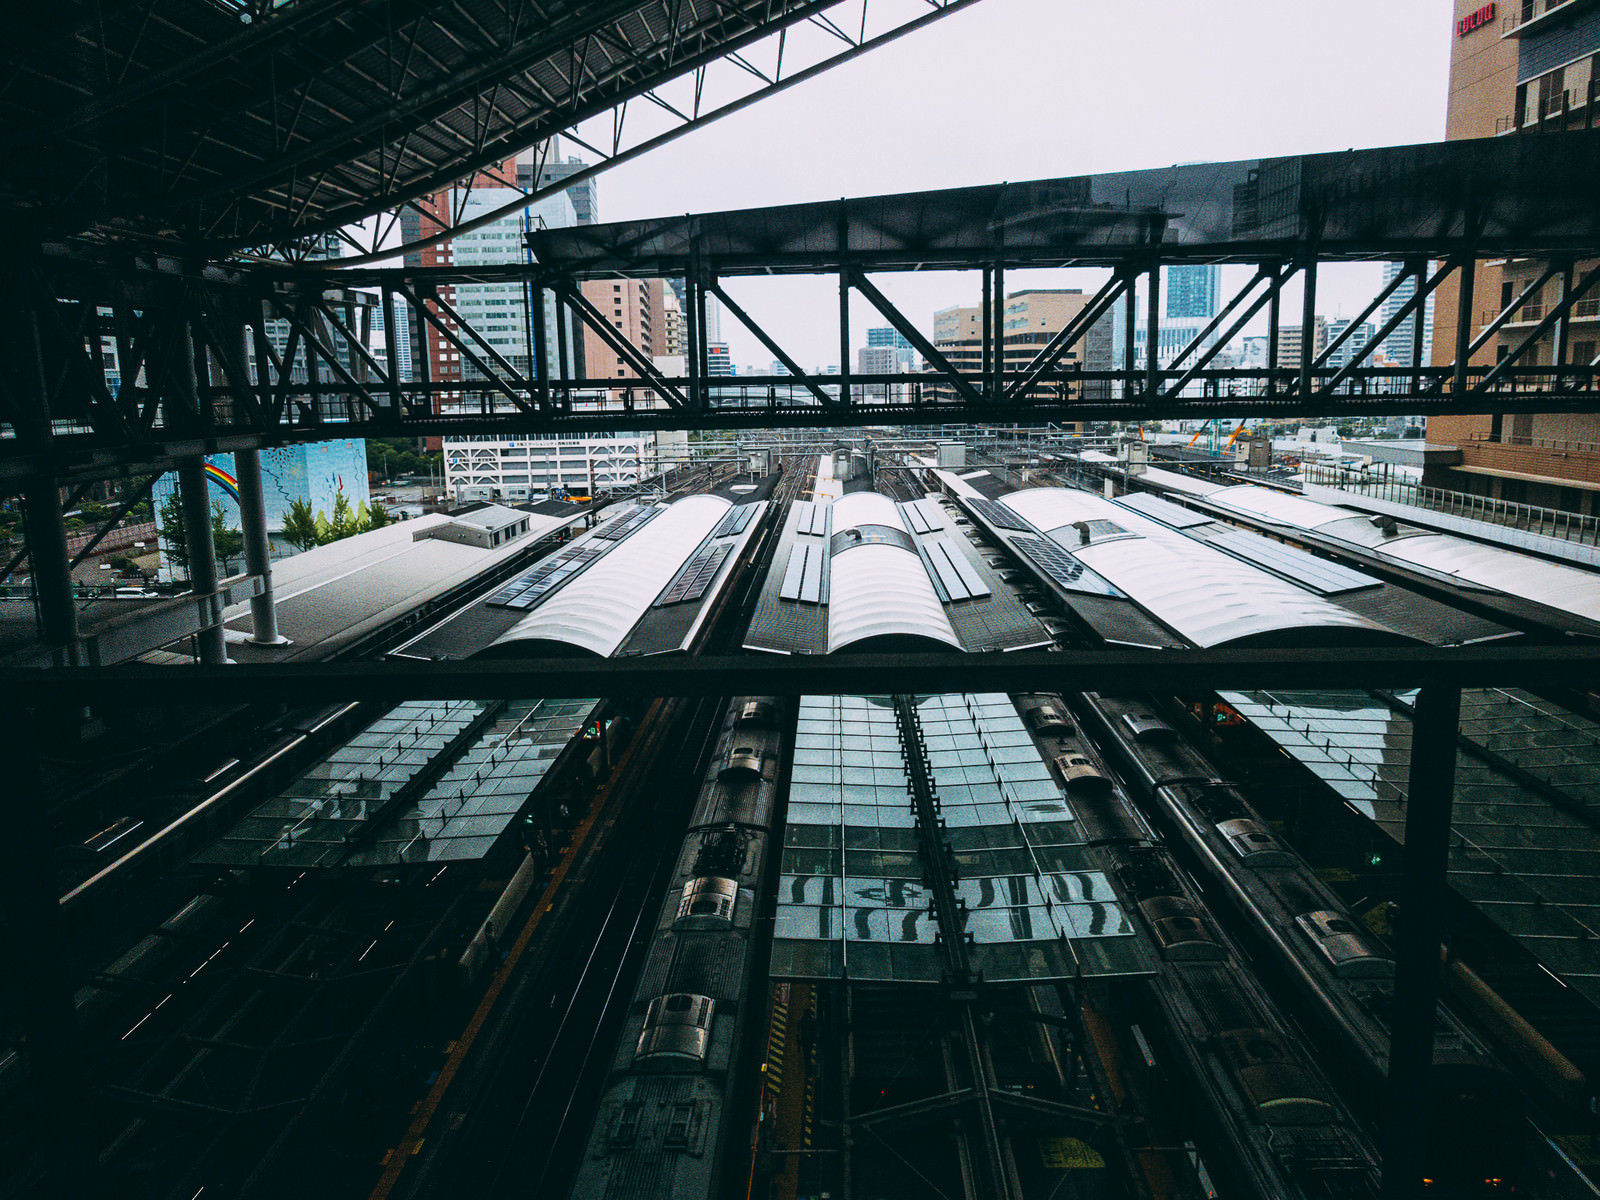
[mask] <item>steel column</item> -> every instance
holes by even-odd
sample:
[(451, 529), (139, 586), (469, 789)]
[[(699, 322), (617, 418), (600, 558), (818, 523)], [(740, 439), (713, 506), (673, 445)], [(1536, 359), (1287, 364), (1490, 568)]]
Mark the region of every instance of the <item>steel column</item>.
[(1408, 1200), (1421, 1195), (1441, 945), (1445, 934), (1448, 911), (1446, 879), (1460, 703), (1460, 688), (1443, 684), (1424, 685), (1417, 698), (1412, 734), (1394, 994), (1391, 1016), (1387, 1118), (1383, 1148), (1382, 1193), (1384, 1200)]
[(997, 259), (992, 266), (993, 282), (993, 293), (990, 315), (992, 324), (983, 336), (992, 344), (991, 375), (989, 379), (989, 393), (998, 400), (1004, 395), (1005, 361), (1005, 263)]
[(211, 606), (214, 622), (196, 635), (200, 662), (210, 665), (226, 662), (225, 641), (217, 592), (219, 580), (212, 534), (212, 516), (202, 458), (193, 457), (183, 460), (178, 469), (179, 492), (184, 516), (191, 591), (198, 602)]
[(707, 281), (709, 273), (704, 263), (697, 256), (694, 268), (694, 281), (692, 295), (699, 326), (699, 359), (700, 393), (699, 404), (704, 410), (711, 407), (711, 386), (705, 381), (709, 379), (711, 328), (707, 312)]
[(50, 479), (28, 485), (24, 490), (25, 526), (40, 637), (49, 646), (61, 648), (62, 656), (76, 663), (78, 633), (70, 563), (58, 486)]
[(1149, 267), (1149, 284), (1146, 321), (1147, 328), (1146, 379), (1143, 399), (1147, 402), (1156, 400), (1159, 383), (1159, 338), (1160, 320), (1161, 266), (1158, 258)]
[(982, 331), (981, 344), (981, 363), (980, 370), (984, 388), (988, 390), (992, 376), (992, 356), (993, 348), (989, 335), (993, 302), (993, 274), (992, 267), (986, 264), (981, 270), (982, 286), (980, 309), (980, 323)]
[[(1551, 384), (1554, 389), (1559, 390), (1561, 383), (1562, 368), (1566, 365), (1568, 357), (1568, 345), (1570, 325), (1570, 309), (1556, 323), (1553, 329), (1551, 364), (1556, 370)], [(1561, 281), (1561, 296), (1563, 300), (1571, 293), (1574, 285), (1574, 262), (1569, 258), (1562, 264)]]
[(849, 300), (851, 287), (849, 266), (841, 261), (839, 269), (838, 289), (839, 307), (840, 385), (840, 404), (848, 408), (851, 403), (851, 369), (849, 360), (850, 342)]
[(239, 503), (245, 562), (248, 573), (260, 577), (263, 589), (250, 600), (252, 619), (252, 643), (264, 645), (286, 645), (289, 640), (277, 631), (272, 582), (269, 539), (266, 524), (259, 451), (250, 449), (235, 452), (235, 468), (239, 489)]
[[(1423, 365), (1426, 301), (1421, 301), (1416, 307), (1413, 317), (1411, 343), (1412, 372), (1411, 395), (1421, 392), (1421, 369)], [(1416, 260), (1412, 272), (1417, 293), (1421, 293), (1427, 276), (1427, 260)]]
[[(1288, 274), (1280, 267), (1275, 272), (1275, 285), (1271, 290), (1268, 301), (1268, 337), (1264, 394), (1269, 397), (1276, 394), (1276, 371), (1280, 364), (1281, 312), (1281, 284)], [(1302, 349), (1304, 349), (1304, 331), (1302, 331)]]
[(571, 314), (561, 289), (553, 289), (557, 327), (557, 343), (559, 379), (562, 385), (559, 399), (556, 406), (558, 410), (564, 411), (570, 408), (570, 389), (566, 382), (572, 378)]
[(1313, 358), (1312, 336), (1316, 320), (1317, 263), (1315, 256), (1315, 241), (1305, 261), (1302, 271), (1303, 288), (1300, 360), (1298, 366), (1297, 393), (1303, 397), (1311, 394), (1311, 365)]
[(1463, 259), (1458, 277), (1457, 322), (1454, 343), (1454, 370), (1451, 387), (1452, 395), (1463, 398), (1467, 390), (1467, 370), (1470, 357), (1471, 333), (1473, 315), (1476, 311), (1475, 286), (1475, 259), (1469, 252)]
[(548, 335), (545, 305), (546, 289), (542, 286), (531, 286), (532, 291), (531, 320), (533, 345), (530, 350), (530, 369), (533, 373), (536, 391), (536, 402), (541, 412), (549, 413), (550, 407), (549, 359), (547, 342)]

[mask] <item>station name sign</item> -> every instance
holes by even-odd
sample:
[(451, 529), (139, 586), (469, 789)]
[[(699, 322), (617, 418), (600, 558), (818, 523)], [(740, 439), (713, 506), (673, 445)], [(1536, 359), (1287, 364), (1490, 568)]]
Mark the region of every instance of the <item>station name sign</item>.
[(1488, 3), (1477, 9), (1458, 20), (1456, 24), (1456, 36), (1460, 38), (1491, 22), (1495, 16), (1495, 3)]

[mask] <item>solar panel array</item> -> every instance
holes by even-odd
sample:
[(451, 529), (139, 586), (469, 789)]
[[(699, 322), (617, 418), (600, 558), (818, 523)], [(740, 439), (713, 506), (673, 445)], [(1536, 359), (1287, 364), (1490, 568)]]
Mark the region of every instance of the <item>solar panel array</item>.
[(1206, 543), (1278, 575), (1321, 595), (1328, 595), (1377, 587), (1382, 582), (1376, 578), (1320, 558), (1305, 551), (1256, 535), (1239, 531), (1228, 530), (1215, 532), (1206, 538)]
[(981, 498), (967, 498), (966, 503), (993, 527), (1020, 532), (1030, 532), (1030, 526), (1006, 505), (998, 501)]
[(915, 534), (928, 534), (944, 528), (946, 524), (943, 513), (936, 501), (922, 499), (901, 504), (900, 507)]
[(825, 548), (820, 542), (798, 542), (792, 549), (779, 591), (780, 599), (817, 604), (822, 602), (822, 572), (826, 554)]
[(542, 561), (530, 571), (510, 582), (488, 598), (487, 605), (525, 611), (534, 606), (563, 584), (586, 565), (610, 548), (590, 541), (574, 546)]
[(1012, 544), (1059, 585), (1069, 590), (1082, 590), (1081, 580), (1088, 572), (1085, 566), (1052, 542), (1034, 536), (1018, 536), (1011, 539)]
[(740, 534), (748, 527), (756, 512), (757, 506), (752, 504), (734, 506), (723, 518), (713, 533), (713, 538), (718, 538)]
[(720, 567), (732, 549), (732, 544), (724, 542), (720, 544), (709, 544), (699, 548), (656, 603), (656, 607), (698, 600), (703, 596)]
[(827, 506), (807, 501), (795, 501), (795, 508), (798, 515), (795, 530), (798, 534), (822, 535), (826, 533), (827, 519)]
[(636, 510), (625, 517), (613, 519), (598, 527), (594, 532), (594, 537), (611, 540), (620, 540), (656, 516), (662, 509), (654, 505)]
[(993, 593), (961, 550), (946, 537), (927, 539), (921, 546), (927, 562), (932, 567), (936, 589), (941, 600), (956, 601), (986, 597)]
[(1145, 493), (1131, 493), (1117, 498), (1116, 503), (1175, 528), (1184, 529), (1212, 523), (1214, 519), (1167, 500)]

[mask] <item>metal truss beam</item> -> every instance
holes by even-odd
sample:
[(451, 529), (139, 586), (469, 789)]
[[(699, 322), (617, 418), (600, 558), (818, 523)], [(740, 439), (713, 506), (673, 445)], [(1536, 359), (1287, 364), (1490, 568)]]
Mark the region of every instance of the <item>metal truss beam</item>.
[[(1228, 220), (1174, 222), (1167, 172), (1115, 176), (1122, 198), (1148, 174), (1161, 203), (1095, 205), (1099, 177), (619, 224), (531, 235), (539, 263), (356, 270), (204, 267), (155, 257), (109, 262), (60, 247), (8, 271), (27, 349), (4, 358), (0, 407), (0, 487), (164, 465), (180, 455), (356, 436), (599, 433), (609, 430), (924, 425), (1007, 419), (1037, 423), (1121, 419), (1593, 411), (1600, 406), (1600, 369), (1593, 363), (1530, 364), (1526, 348), (1552, 335), (1561, 347), (1574, 305), (1600, 278), (1587, 272), (1498, 365), (1457, 360), (1448, 366), (1371, 367), (1363, 353), (1333, 367), (1349, 329), (1316, 359), (1288, 368), (1216, 369), (1216, 356), (1265, 310), (1273, 339), (1285, 283), (1299, 272), (1313, 308), (1318, 270), (1328, 262), (1404, 260), (1408, 270), (1380, 291), (1351, 331), (1413, 278), (1420, 284), (1385, 322), (1366, 353), (1415, 315), (1444, 278), (1511, 251), (1557, 261), (1546, 278), (1600, 252), (1600, 218), (1585, 226), (1569, 203), (1597, 171), (1541, 146), (1509, 147), (1490, 141), (1290, 159), (1310, 213), (1268, 222), (1240, 199), (1260, 192), (1265, 164), (1220, 164), (1178, 188), (1199, 213), (1234, 205)], [(1169, 366), (1150, 354), (1164, 329), (1156, 289), (1147, 288), (1148, 313), (1126, 304), (1127, 337), (1145, 320), (1147, 349), (1139, 361), (1083, 363), (1068, 376), (1052, 369), (1063, 352), (1103, 323), (1137, 277), (1191, 262), (1250, 265), (1255, 277)], [(831, 276), (840, 300), (841, 374), (807, 373), (726, 294), (725, 279), (761, 271)], [(585, 279), (685, 277), (688, 373), (666, 378), (580, 294)], [(1021, 371), (1006, 369), (1003, 312), (1006, 270), (1098, 266), (1110, 276), (1081, 315)], [(942, 352), (878, 290), (877, 273), (930, 267), (981, 271), (986, 299), (981, 345), (968, 364)], [(850, 371), (849, 292), (859, 291), (923, 354), (930, 371), (866, 376)], [(533, 372), (514, 367), (493, 337), (462, 317), (449, 290), (489, 284), (520, 293), (535, 340)], [(720, 297), (793, 374), (737, 379), (709, 374), (705, 296)], [(579, 376), (569, 342), (573, 314), (633, 367), (638, 380)], [(433, 379), (427, 351), (436, 336), (482, 378)], [(1491, 203), (1474, 199), (1480, 176), (1516, 164), (1532, 172)], [(101, 340), (116, 345), (123, 376), (115, 390), (104, 385)], [(383, 354), (368, 345), (364, 308), (386, 313)], [(1527, 293), (1466, 346), (1466, 360), (1515, 315)], [(550, 364), (542, 298), (550, 292), (560, 313)], [(402, 336), (413, 343), (413, 377), (394, 369)], [(1600, 152), (1600, 137), (1572, 134), (1564, 145)], [(1461, 288), (1457, 327), (1472, 322), (1470, 289)], [(412, 314), (397, 325), (396, 294), (410, 299)], [(1218, 172), (1237, 181), (1219, 193)]]
[(1113, 276), (1078, 314), (1046, 344), (1024, 369), (1022, 375), (1006, 389), (1004, 400), (1014, 402), (1027, 394), (1044, 374), (1057, 364), (1070, 349), (1081, 341), (1089, 331), (1110, 309), (1117, 300), (1130, 292), (1130, 276), (1119, 273)]
[(38, 700), (80, 704), (136, 694), (153, 703), (183, 703), (206, 685), (226, 686), (239, 699), (288, 702), (312, 694), (330, 700), (467, 699), (528, 698), (602, 694), (613, 698), (757, 694), (936, 694), (963, 691), (1089, 690), (1121, 693), (1280, 687), (1388, 688), (1432, 685), (1542, 687), (1587, 684), (1600, 672), (1600, 643), (1555, 646), (1401, 647), (1274, 649), (1019, 651), (1004, 655), (920, 654), (786, 657), (759, 655), (581, 660), (343, 663), (158, 667), (59, 668), (47, 671), (0, 669), (0, 687)]
[[(713, 15), (711, 22), (721, 35), (711, 50), (675, 54), (687, 24), (680, 5), (670, 5), (674, 45), (630, 65), (611, 79), (588, 78), (583, 63), (566, 82), (573, 98), (561, 104), (562, 119), (555, 129), (530, 130), (519, 139), (503, 137), (494, 141), (494, 157), (480, 153), (455, 161), (453, 174), (437, 173), (390, 200), (391, 206), (375, 212), (341, 210), (340, 219), (303, 223), (292, 238), (268, 245), (235, 239), (229, 247), (272, 259), (302, 258), (306, 234), (340, 232), (359, 252), (336, 263), (341, 268), (356, 268), (445, 242), (506, 217), (801, 83), (977, 2), (973, 0), (922, 0), (921, 9), (906, 15), (867, 0), (804, 0), (799, 3), (760, 6), (764, 15), (755, 17), (750, 5), (734, 5), (734, 13)], [(536, 182), (558, 138), (579, 146), (596, 161), (546, 186), (529, 187), (488, 175), (490, 167), (524, 147), (536, 147), (533, 177)], [(459, 193), (455, 211), (441, 216), (426, 212), (435, 229), (398, 243), (391, 239), (401, 208), (414, 207), (416, 198), (452, 187)], [(798, 62), (792, 31), (806, 24), (829, 35), (821, 41), (827, 48), (811, 62)], [(463, 220), (467, 196), (493, 186), (514, 197)], [(630, 106), (669, 123), (664, 130), (642, 137), (626, 136)], [(580, 44), (616, 54), (628, 51), (619, 40), (620, 25), (592, 30)], [(890, 24), (882, 32), (868, 35), (871, 12), (890, 11)], [(366, 214), (364, 242), (352, 237), (351, 220)], [(847, 6), (860, 17), (833, 21), (827, 11)], [(729, 41), (725, 31), (749, 21), (749, 31)], [(670, 87), (687, 83), (687, 101), (672, 98)], [(514, 93), (524, 86), (514, 78), (503, 82)], [(593, 98), (578, 94), (586, 85)], [(721, 74), (728, 86), (715, 86)], [(634, 80), (649, 80), (642, 89)]]
[(830, 405), (834, 399), (823, 391), (769, 333), (750, 317), (742, 307), (730, 297), (715, 279), (706, 283), (706, 289), (716, 296), (725, 308), (751, 332), (774, 357), (793, 377), (804, 380), (807, 389), (820, 405)]
[[(968, 381), (947, 359), (866, 277), (864, 273), (852, 267), (841, 267), (842, 287), (852, 286), (862, 294), (896, 330), (912, 344), (936, 370), (969, 404), (980, 405), (986, 400), (979, 387)], [(849, 397), (849, 386), (847, 381), (843, 386), (842, 396)], [(845, 363), (841, 362), (841, 374), (848, 380)], [(842, 310), (847, 301), (841, 299)], [(841, 346), (842, 355), (848, 347)], [(996, 398), (999, 393), (990, 393)]]

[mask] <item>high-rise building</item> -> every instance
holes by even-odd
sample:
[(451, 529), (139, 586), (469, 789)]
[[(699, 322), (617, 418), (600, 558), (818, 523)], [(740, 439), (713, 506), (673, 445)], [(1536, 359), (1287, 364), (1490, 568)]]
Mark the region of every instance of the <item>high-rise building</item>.
[(1221, 266), (1210, 264), (1175, 266), (1167, 269), (1165, 283), (1165, 316), (1170, 319), (1199, 318), (1208, 321), (1218, 312)]
[(914, 369), (915, 351), (910, 342), (897, 330), (892, 327), (878, 327), (867, 330), (867, 346), (874, 349), (889, 348), (895, 351), (895, 366), (890, 370), (897, 371)]
[[(412, 379), (412, 346), (409, 334), (410, 311), (404, 296), (395, 293), (393, 302), (397, 331), (395, 342), (396, 362), (393, 366), (398, 379), (406, 383)], [(388, 369), (387, 357), (388, 353), (384, 310), (381, 305), (374, 305), (371, 310), (371, 344), (368, 351)]]
[(1279, 331), (1277, 366), (1281, 368), (1297, 368), (1301, 366), (1304, 356), (1308, 353), (1313, 361), (1325, 351), (1329, 343), (1329, 325), (1326, 318), (1317, 316), (1308, 336), (1303, 326), (1283, 326)]
[[(1414, 362), (1413, 351), (1417, 314), (1413, 311), (1396, 327), (1379, 349), (1387, 363), (1404, 367), (1428, 365), (1432, 342), (1434, 307), (1433, 297), (1429, 296), (1423, 304), (1422, 363)], [(1417, 287), (1416, 277), (1412, 276), (1404, 280), (1382, 304), (1379, 315), (1380, 327), (1387, 325), (1405, 304), (1415, 296)], [(1382, 284), (1386, 287), (1395, 281), (1405, 269), (1401, 262), (1385, 262)]]
[[(531, 318), (534, 290), (518, 280), (489, 283), (440, 286), (440, 296), (492, 347), (527, 377), (537, 372), (533, 343), (537, 324)], [(563, 228), (577, 223), (569, 195), (559, 192), (444, 242), (409, 253), (405, 259), (411, 265), (487, 265), (526, 261), (525, 234), (535, 228)], [(438, 226), (424, 214), (434, 214), (442, 222), (451, 213), (465, 221), (503, 206), (517, 193), (503, 181), (516, 175), (518, 163), (512, 158), (491, 172), (475, 177), (465, 195), (459, 185), (419, 200), (402, 213), (402, 228), (408, 240), (430, 233)], [(435, 394), (435, 411), (447, 412), (463, 403), (467, 391), (482, 391), (471, 384), (483, 380), (481, 371), (429, 323), (422, 329), (431, 380), (462, 383), (462, 390)], [(556, 374), (562, 342), (553, 292), (543, 293), (546, 361)], [(582, 352), (577, 326), (567, 314), (566, 343), (570, 352)], [(448, 330), (454, 321), (441, 310), (436, 315)]]
[[(577, 224), (584, 225), (598, 222), (598, 203), (597, 180), (591, 177), (567, 188), (564, 193), (572, 204)], [(539, 171), (537, 186), (541, 188), (556, 184), (588, 166), (580, 159), (570, 156), (563, 161), (548, 161)], [(534, 186), (533, 176), (534, 166), (530, 161), (519, 164), (518, 185), (530, 188)]]
[[(1370, 322), (1364, 322), (1329, 356), (1326, 366), (1336, 370), (1348, 365), (1372, 339), (1377, 328)], [(1326, 335), (1324, 349), (1338, 340), (1350, 326), (1351, 320), (1347, 318), (1329, 318), (1326, 323)]]
[(713, 377), (730, 376), (734, 374), (729, 346), (724, 342), (707, 342), (707, 353), (706, 374)]
[[(1511, 0), (1497, 19), (1481, 21), (1482, 0), (1454, 0), (1446, 137), (1551, 136), (1592, 125), (1600, 110), (1600, 13), (1586, 0)], [(1511, 501), (1600, 515), (1600, 413), (1514, 414), (1430, 416), (1427, 427), (1428, 442), (1458, 447), (1461, 462), (1453, 466), (1429, 466), (1425, 483)], [(1502, 264), (1479, 262), (1468, 314), (1473, 338), (1545, 271), (1544, 262), (1510, 258)], [(1527, 336), (1560, 298), (1560, 278), (1549, 280), (1470, 361), (1474, 367), (1491, 367)], [(1575, 303), (1567, 324), (1568, 364), (1588, 366), (1600, 351), (1600, 299), (1592, 293)], [(1434, 365), (1454, 362), (1458, 284), (1454, 276), (1441, 283), (1432, 341)], [(1529, 365), (1552, 365), (1555, 337), (1553, 329), (1518, 360)], [(1577, 277), (1597, 264), (1593, 259), (1574, 264)]]
[[(879, 375), (900, 373), (901, 368), (901, 349), (893, 344), (869, 345), (857, 350), (856, 374), (861, 375)], [(883, 400), (898, 394), (902, 385), (897, 384), (875, 383), (861, 386), (857, 394), (870, 398)]]
[[(666, 351), (659, 348), (655, 302), (658, 294), (646, 279), (585, 280), (579, 285), (583, 295), (631, 346), (635, 347), (648, 359)], [(638, 379), (638, 373), (621, 353), (592, 328), (584, 326), (584, 361), (587, 378)]]

